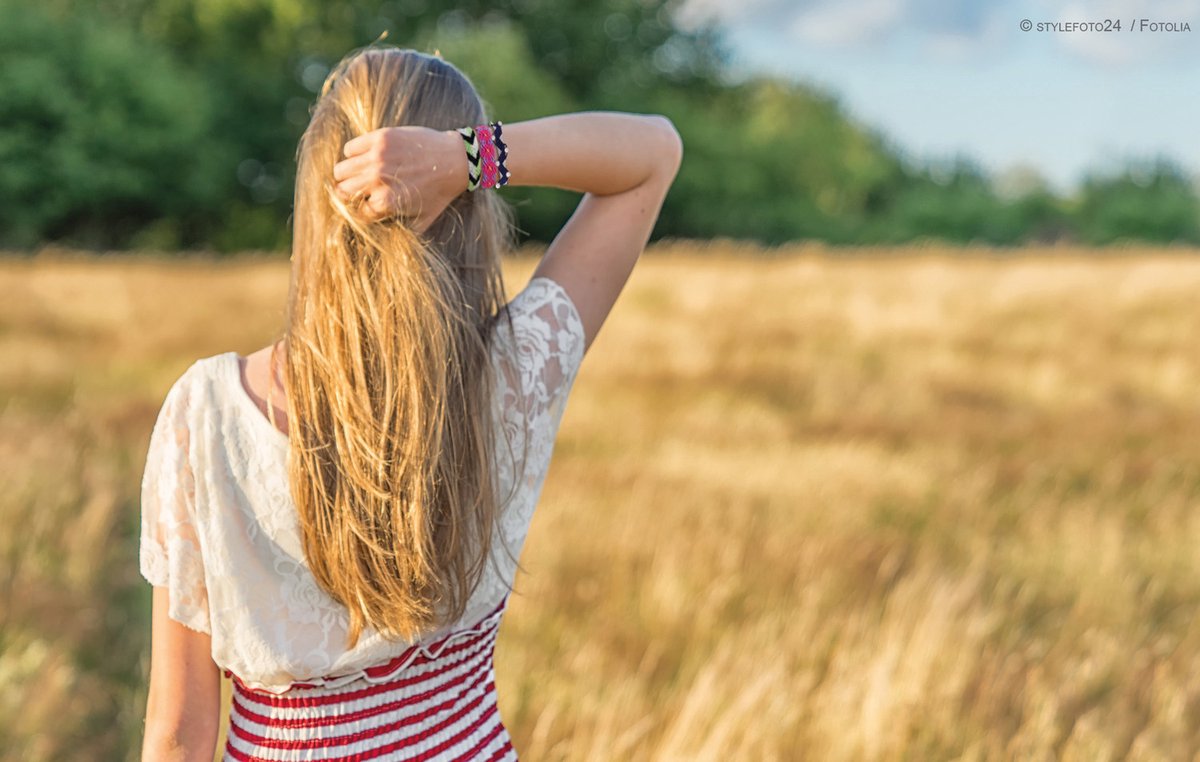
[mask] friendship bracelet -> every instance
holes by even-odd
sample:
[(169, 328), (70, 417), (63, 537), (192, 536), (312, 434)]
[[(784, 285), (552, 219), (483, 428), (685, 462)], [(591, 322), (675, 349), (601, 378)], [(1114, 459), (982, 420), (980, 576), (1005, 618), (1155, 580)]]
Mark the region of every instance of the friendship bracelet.
[(479, 140), (481, 163), (480, 188), (487, 189), (497, 187), (498, 181), (497, 148), (493, 136), (493, 131), (490, 126), (482, 125), (476, 128), (476, 134)]
[(499, 120), (492, 125), (492, 136), (496, 151), (495, 157), (497, 168), (497, 186), (503, 186), (507, 184), (509, 180), (509, 173), (506, 165), (507, 153), (508, 155), (506, 143), (502, 139), (502, 123)]
[(480, 151), (475, 129), (470, 127), (457, 128), (457, 132), (462, 136), (465, 143), (468, 162), (468, 191), (474, 191), (478, 189), (480, 176)]
[(468, 161), (468, 191), (496, 188), (508, 184), (509, 174), (506, 164), (507, 147), (502, 138), (502, 124), (498, 121), (493, 123), (461, 128), (457, 130), (464, 140)]

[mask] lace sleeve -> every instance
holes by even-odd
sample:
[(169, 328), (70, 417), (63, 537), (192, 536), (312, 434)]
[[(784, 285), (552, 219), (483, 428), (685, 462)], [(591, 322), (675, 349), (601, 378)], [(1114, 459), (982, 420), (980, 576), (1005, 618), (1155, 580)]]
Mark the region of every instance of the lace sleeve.
[(549, 277), (540, 276), (533, 279), (513, 301), (513, 317), (520, 382), (525, 410), (531, 421), (548, 415), (553, 429), (561, 418), (567, 397), (580, 367), (584, 353), (584, 331), (576, 306), (561, 285)]
[(182, 377), (169, 390), (152, 431), (141, 488), (140, 572), (152, 585), (167, 587), (169, 592), (169, 617), (197, 631), (211, 633), (201, 545), (195, 522), (195, 489), (190, 456), (190, 431), (188, 423), (188, 398), (185, 381)]

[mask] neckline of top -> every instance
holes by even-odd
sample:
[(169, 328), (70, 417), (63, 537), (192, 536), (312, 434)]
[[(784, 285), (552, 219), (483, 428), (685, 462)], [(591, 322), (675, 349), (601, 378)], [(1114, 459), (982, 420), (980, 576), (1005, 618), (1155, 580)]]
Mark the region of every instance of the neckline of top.
[(242, 383), (239, 356), (236, 351), (230, 351), (225, 354), (229, 376), (233, 386), (231, 390), (234, 395), (241, 399), (248, 413), (260, 423), (258, 424), (269, 432), (277, 443), (286, 445), (289, 441), (289, 436), (280, 430), (268, 419), (250, 396)]

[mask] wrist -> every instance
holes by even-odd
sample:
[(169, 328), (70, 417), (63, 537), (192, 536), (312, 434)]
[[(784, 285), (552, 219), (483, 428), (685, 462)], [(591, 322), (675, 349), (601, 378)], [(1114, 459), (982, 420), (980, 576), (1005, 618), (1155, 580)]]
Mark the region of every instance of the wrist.
[(438, 161), (446, 167), (446, 171), (443, 175), (448, 193), (456, 198), (459, 194), (467, 191), (469, 178), (468, 162), (465, 145), (461, 134), (452, 129), (440, 133), (439, 151), (442, 158)]

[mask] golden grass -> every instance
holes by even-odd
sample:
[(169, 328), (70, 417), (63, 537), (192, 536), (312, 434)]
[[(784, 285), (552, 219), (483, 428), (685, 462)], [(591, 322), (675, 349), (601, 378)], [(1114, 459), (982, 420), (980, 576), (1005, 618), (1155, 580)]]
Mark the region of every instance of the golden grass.
[[(652, 246), (586, 359), (567, 412), (497, 652), (501, 710), (523, 758), (531, 760), (937, 760), (1183, 760), (1200, 754), (1200, 259), (1190, 250), (1091, 251), (1055, 248), (1004, 252), (942, 248), (832, 250), (811, 246), (767, 250), (725, 242)], [(266, 343), (282, 316), (287, 264), (264, 258), (183, 261), (59, 255), (0, 260), (0, 520), (0, 746), (14, 759), (137, 759), (148, 658), (149, 589), (136, 569), (137, 491), (151, 424), (168, 386), (194, 359), (233, 349), (246, 353)], [(511, 294), (524, 285), (535, 260), (525, 255), (506, 270)]]

